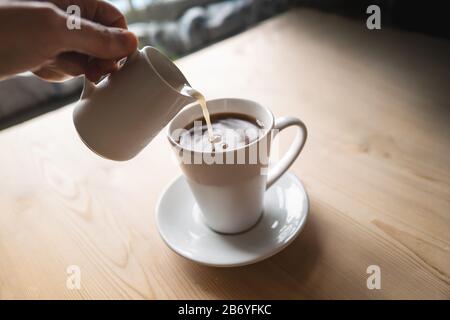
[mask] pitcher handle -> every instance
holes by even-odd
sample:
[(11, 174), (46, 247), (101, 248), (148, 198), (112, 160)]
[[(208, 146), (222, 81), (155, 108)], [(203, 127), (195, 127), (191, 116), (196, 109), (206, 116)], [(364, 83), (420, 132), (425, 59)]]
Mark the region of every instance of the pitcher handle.
[(84, 99), (88, 97), (95, 91), (96, 87), (96, 85), (92, 82), (85, 76), (84, 77), (84, 81), (83, 90), (81, 94), (81, 99)]
[[(96, 87), (96, 83), (99, 83), (100, 82), (105, 78), (109, 76), (108, 74), (103, 76), (95, 83), (90, 81), (85, 75), (84, 77), (84, 81), (83, 90), (81, 94), (81, 99), (84, 99), (88, 97), (95, 91)], [(119, 61), (118, 60), (119, 68), (120, 68), (124, 66), (126, 62), (130, 61), (130, 60), (135, 58), (136, 56), (140, 54), (140, 50), (137, 50), (129, 56), (124, 58)], [(94, 58), (90, 56), (89, 61), (93, 59)]]

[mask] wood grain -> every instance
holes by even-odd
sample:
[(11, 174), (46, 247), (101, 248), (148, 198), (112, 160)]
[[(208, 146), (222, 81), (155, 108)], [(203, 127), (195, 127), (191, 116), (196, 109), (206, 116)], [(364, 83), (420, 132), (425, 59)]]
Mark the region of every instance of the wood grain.
[[(244, 33), (200, 51), (177, 62), (191, 83), (208, 97), (241, 97), (255, 100), (270, 107), (277, 116), (288, 115), (300, 117), (309, 127), (309, 139), (303, 152), (292, 168), (305, 184), (311, 200), (310, 217), (301, 235), (285, 250), (270, 259), (251, 266), (227, 269), (200, 266), (177, 255), (165, 246), (155, 227), (154, 212), (157, 200), (164, 187), (180, 173), (162, 133), (139, 155), (129, 162), (121, 163), (104, 160), (91, 153), (80, 141), (73, 127), (71, 116), (73, 105), (0, 132), (0, 299), (54, 299), (215, 299), (304, 299), (363, 299), (398, 298), (450, 299), (450, 127), (449, 123), (450, 44), (443, 40), (392, 30), (368, 31), (361, 22), (305, 10), (296, 10), (268, 21)], [(382, 273), (382, 290), (368, 290), (366, 268), (371, 264), (379, 265)], [(81, 290), (66, 289), (66, 267), (77, 264), (82, 272)], [(279, 141), (282, 151), (289, 145), (292, 134), (283, 134)]]

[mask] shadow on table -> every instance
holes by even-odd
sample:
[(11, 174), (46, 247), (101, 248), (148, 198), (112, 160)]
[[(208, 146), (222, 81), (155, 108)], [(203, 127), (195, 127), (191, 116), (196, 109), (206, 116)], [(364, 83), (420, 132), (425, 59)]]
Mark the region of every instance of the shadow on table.
[(300, 235), (285, 249), (267, 260), (248, 266), (229, 268), (221, 268), (204, 266), (185, 260), (183, 268), (194, 283), (214, 298), (221, 299), (283, 299), (308, 298), (307, 284), (310, 280), (311, 272), (316, 265), (320, 250), (317, 220), (314, 216), (314, 212), (310, 212), (310, 215)]

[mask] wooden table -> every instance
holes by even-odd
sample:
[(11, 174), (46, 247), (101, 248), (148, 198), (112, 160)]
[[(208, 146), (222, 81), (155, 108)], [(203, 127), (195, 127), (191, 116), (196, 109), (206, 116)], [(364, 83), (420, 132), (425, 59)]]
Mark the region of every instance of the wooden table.
[[(181, 59), (178, 64), (192, 84), (211, 98), (237, 96), (256, 100), (272, 108), (276, 115), (291, 115), (301, 117), (309, 127), (309, 138), (304, 151), (291, 170), (301, 178), (309, 193), (311, 204), (310, 218), (300, 236), (284, 251), (265, 261), (250, 266), (226, 269), (201, 266), (178, 256), (163, 243), (156, 230), (154, 216), (156, 202), (163, 188), (180, 173), (162, 133), (136, 159), (123, 163), (104, 160), (91, 153), (80, 141), (72, 125), (73, 105), (0, 132), (0, 298), (105, 298), (188, 299), (221, 298), (301, 299), (306, 298), (450, 298), (450, 207), (449, 42), (416, 34), (392, 30), (368, 31), (363, 21), (349, 21), (341, 17), (302, 10), (297, 10), (272, 19), (248, 31)], [(366, 283), (369, 265), (378, 265), (381, 271), (381, 290), (368, 290)], [(69, 290), (66, 286), (69, 265), (79, 266), (81, 271), (81, 290)], [(285, 150), (293, 134), (285, 134), (279, 143)]]

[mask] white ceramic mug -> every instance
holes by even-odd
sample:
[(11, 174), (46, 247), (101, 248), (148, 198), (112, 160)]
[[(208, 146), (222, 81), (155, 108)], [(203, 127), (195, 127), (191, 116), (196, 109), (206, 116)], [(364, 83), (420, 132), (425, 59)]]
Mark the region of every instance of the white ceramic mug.
[(184, 106), (194, 101), (192, 97), (183, 94), (179, 91), (188, 82), (172, 61), (156, 49), (152, 47), (146, 47), (131, 55), (120, 69), (104, 79), (96, 85), (86, 80), (81, 98), (75, 107), (73, 115), (74, 124), (81, 139), (92, 151), (105, 158), (115, 160), (127, 160), (132, 158), (144, 148), (153, 138), (176, 114)]
[[(240, 99), (219, 99), (206, 102), (210, 114), (223, 113), (237, 113), (247, 115), (259, 120), (264, 124), (264, 133), (257, 139), (244, 147), (212, 154), (188, 149), (180, 145), (176, 136), (176, 132), (203, 116), (199, 104), (192, 105), (185, 108), (169, 123), (167, 133), (168, 139), (172, 146), (192, 192), (201, 211), (205, 222), (212, 229), (221, 233), (237, 233), (245, 231), (257, 223), (263, 212), (263, 204), (265, 191), (290, 167), (300, 153), (305, 143), (307, 136), (306, 126), (299, 119), (291, 117), (282, 117), (275, 120), (271, 110), (253, 101)], [(295, 126), (299, 129), (293, 142), (286, 154), (272, 167), (267, 170), (271, 142), (275, 134), (290, 126)], [(230, 164), (224, 159), (242, 159), (246, 162), (240, 164), (235, 161)], [(215, 158), (223, 160), (212, 163), (198, 160)], [(255, 161), (250, 161), (250, 154), (256, 151), (258, 156)]]

